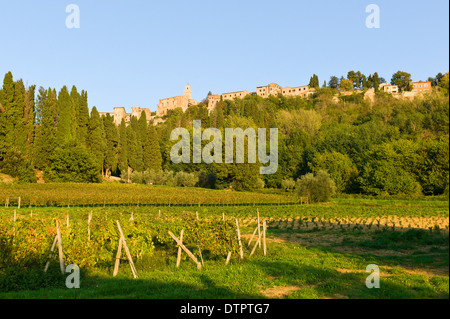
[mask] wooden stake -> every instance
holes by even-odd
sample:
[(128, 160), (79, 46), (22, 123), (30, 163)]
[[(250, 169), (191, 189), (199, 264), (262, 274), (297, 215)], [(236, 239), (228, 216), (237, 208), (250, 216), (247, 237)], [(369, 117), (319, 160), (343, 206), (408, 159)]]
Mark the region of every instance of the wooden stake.
[(252, 256), (258, 246), (259, 243), (260, 245), (260, 239), (259, 237), (257, 241), (256, 241), (252, 251), (250, 255), (248, 256), (250, 257)]
[(88, 216), (88, 239), (90, 242), (90, 233), (91, 235), (90, 228), (90, 224), (92, 217), (92, 211), (91, 211)]
[(45, 266), (44, 271), (45, 272), (47, 272), (48, 268), (50, 264), (50, 260), (56, 247), (57, 242), (58, 238), (58, 237), (56, 234), (52, 245), (51, 250), (49, 254), (48, 260)]
[(177, 243), (188, 255), (197, 265), (197, 268), (200, 269), (201, 269), (202, 266), (201, 265), (198, 261), (196, 257), (189, 251), (171, 231), (168, 231), (169, 234)]
[(131, 255), (127, 246), (124, 234), (123, 233), (122, 229), (118, 220), (116, 222), (120, 233), (121, 235), (122, 243), (124, 247), (125, 251), (126, 254), (130, 264), (130, 267), (132, 271), (134, 278), (138, 278), (137, 272), (131, 257)]
[(255, 228), (255, 229), (248, 243), (247, 247), (250, 247), (250, 245), (258, 229), (259, 228)]
[(225, 221), (225, 214), (223, 212), (223, 221)]
[(266, 256), (266, 251), (267, 253), (266, 246), (266, 230), (267, 226), (266, 221), (265, 219), (263, 222), (263, 248), (264, 256)]
[(240, 228), (239, 227), (238, 219), (236, 218), (237, 234), (238, 238), (238, 242), (240, 251), (240, 256), (242, 260), (244, 258), (243, 254), (243, 250), (241, 240)]
[(15, 223), (16, 220), (16, 210), (14, 210), (14, 218), (13, 219)]
[[(181, 260), (181, 255), (182, 249), (180, 246), (178, 247), (177, 260), (176, 267), (178, 268), (180, 266)], [(184, 229), (182, 229), (180, 235), (180, 242), (184, 241), (183, 240), (183, 237)]]
[(199, 246), (198, 246), (200, 258), (202, 266), (204, 267), (204, 263), (202, 255), (202, 252)]
[(233, 252), (230, 251), (227, 256), (226, 263), (227, 266), (230, 260), (231, 254)]
[[(258, 226), (257, 224), (258, 232), (258, 238), (260, 239), (261, 237), (260, 222), (259, 211), (257, 208), (257, 222)], [(260, 249), (261, 247), (261, 241), (259, 240), (258, 243)]]
[(199, 220), (199, 216), (197, 210), (196, 213), (196, 220)]
[(19, 197), (18, 202), (18, 209), (20, 209), (21, 203), (21, 197)]
[(114, 269), (113, 276), (114, 278), (117, 274), (119, 269), (120, 261), (121, 252), (123, 243), (122, 241), (122, 237), (120, 237), (118, 250), (116, 256), (115, 266)]
[(57, 220), (57, 228), (58, 244), (58, 248), (59, 258), (61, 273), (64, 274), (65, 270), (64, 260), (63, 255), (62, 240), (60, 230), (59, 223)]

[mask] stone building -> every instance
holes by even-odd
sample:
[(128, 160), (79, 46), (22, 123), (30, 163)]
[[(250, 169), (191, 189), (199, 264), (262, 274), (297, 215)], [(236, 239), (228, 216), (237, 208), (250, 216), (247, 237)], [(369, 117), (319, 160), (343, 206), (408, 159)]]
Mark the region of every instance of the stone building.
[(105, 116), (108, 114), (114, 118), (114, 122), (116, 126), (119, 126), (123, 118), (127, 126), (130, 122), (132, 116), (134, 116), (138, 119), (140, 119), (142, 112), (145, 112), (146, 116), (147, 122), (149, 122), (154, 118), (151, 114), (151, 110), (149, 108), (133, 107), (131, 113), (126, 113), (125, 108), (123, 107), (115, 107), (113, 112), (99, 112), (100, 116), (105, 115)]
[(421, 81), (417, 82), (412, 82), (410, 83), (412, 87), (412, 92), (421, 93), (427, 93), (431, 92), (432, 86), (430, 81), (422, 82), (424, 81)]
[(199, 103), (192, 99), (192, 93), (190, 85), (186, 85), (183, 96), (177, 96), (169, 98), (161, 99), (157, 107), (157, 116), (162, 116), (166, 115), (168, 111), (179, 107), (185, 112), (189, 106), (196, 105)]
[(217, 94), (213, 95), (212, 94), (208, 96), (208, 110), (210, 111), (214, 109), (219, 101), (220, 101), (221, 96)]
[(287, 96), (297, 96), (308, 97), (313, 94), (314, 94), (315, 90), (316, 89), (312, 88), (310, 89), (309, 85), (305, 85), (307, 86), (293, 87), (295, 88), (287, 87), (283, 88), (282, 91), (282, 95)]
[(379, 90), (380, 92), (384, 92), (392, 94), (396, 94), (399, 93), (399, 89), (397, 85), (393, 85), (386, 83), (381, 83), (379, 86)]
[(270, 83), (269, 85), (265, 86), (257, 87), (256, 90), (256, 94), (264, 98), (268, 98), (271, 95), (276, 96), (280, 93), (282, 93), (282, 87), (275, 83)]
[(248, 91), (236, 91), (238, 92), (234, 92), (226, 93), (222, 94), (222, 99), (225, 100), (233, 100), (235, 98), (243, 98), (249, 94)]

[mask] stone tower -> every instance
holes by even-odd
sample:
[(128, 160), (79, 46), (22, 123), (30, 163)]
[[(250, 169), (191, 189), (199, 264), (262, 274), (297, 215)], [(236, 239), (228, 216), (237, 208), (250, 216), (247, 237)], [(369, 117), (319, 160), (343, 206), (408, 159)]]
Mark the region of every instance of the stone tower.
[(184, 95), (187, 100), (191, 100), (192, 94), (191, 87), (188, 83), (188, 86), (187, 84), (184, 91)]

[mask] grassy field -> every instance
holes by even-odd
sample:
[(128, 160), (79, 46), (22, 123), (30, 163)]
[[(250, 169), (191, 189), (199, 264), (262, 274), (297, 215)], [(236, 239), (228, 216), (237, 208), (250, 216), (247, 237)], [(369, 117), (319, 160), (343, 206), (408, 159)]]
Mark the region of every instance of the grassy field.
[[(12, 225), (15, 208), (17, 222), (27, 223), (33, 220), (39, 220), (45, 225), (52, 225), (57, 218), (61, 221), (63, 234), (69, 230), (64, 223), (69, 213), (71, 228), (86, 220), (91, 210), (94, 216), (112, 216), (117, 213), (126, 221), (132, 216), (136, 221), (151, 220), (155, 229), (159, 227), (156, 221), (162, 215), (169, 220), (198, 212), (200, 223), (224, 218), (233, 222), (236, 217), (240, 223), (245, 256), (242, 261), (237, 253), (233, 254), (229, 264), (225, 266), (226, 254), (210, 257), (204, 252), (204, 265), (200, 271), (184, 252), (180, 267), (176, 268), (177, 249), (174, 241), (167, 246), (155, 244), (153, 253), (134, 259), (139, 278), (134, 280), (127, 261), (121, 261), (120, 271), (116, 277), (112, 277), (115, 255), (111, 255), (111, 262), (91, 267), (81, 267), (81, 289), (69, 289), (65, 288), (65, 276), (60, 275), (57, 257), (53, 257), (48, 274), (43, 274), (43, 263), (28, 267), (10, 269), (0, 263), (0, 298), (164, 298), (168, 299), (185, 298), (295, 298), (449, 298), (449, 242), (448, 223), (449, 215), (448, 200), (413, 200), (334, 199), (331, 203), (312, 205), (298, 205), (201, 207), (44, 207), (0, 208), (1, 225)], [(258, 248), (250, 259), (255, 240), (248, 248), (247, 244), (256, 226), (256, 212), (258, 208), (261, 220), (267, 220), (267, 255), (263, 256), (263, 250)], [(377, 264), (380, 269), (380, 289), (368, 289), (364, 283), (368, 275), (365, 271), (368, 264)], [(219, 196), (252, 196), (251, 193), (218, 192)], [(43, 248), (47, 255), (53, 237), (49, 237), (49, 246)], [(199, 252), (192, 250), (199, 259)]]

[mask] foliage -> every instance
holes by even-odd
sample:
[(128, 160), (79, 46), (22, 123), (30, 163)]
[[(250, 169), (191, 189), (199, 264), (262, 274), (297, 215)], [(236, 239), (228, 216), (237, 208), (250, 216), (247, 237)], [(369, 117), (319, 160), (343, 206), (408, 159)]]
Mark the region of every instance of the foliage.
[(326, 171), (319, 170), (316, 175), (309, 173), (301, 177), (297, 182), (295, 188), (297, 194), (302, 197), (307, 197), (313, 202), (327, 202), (331, 200), (331, 196), (335, 193), (336, 189), (335, 184)]

